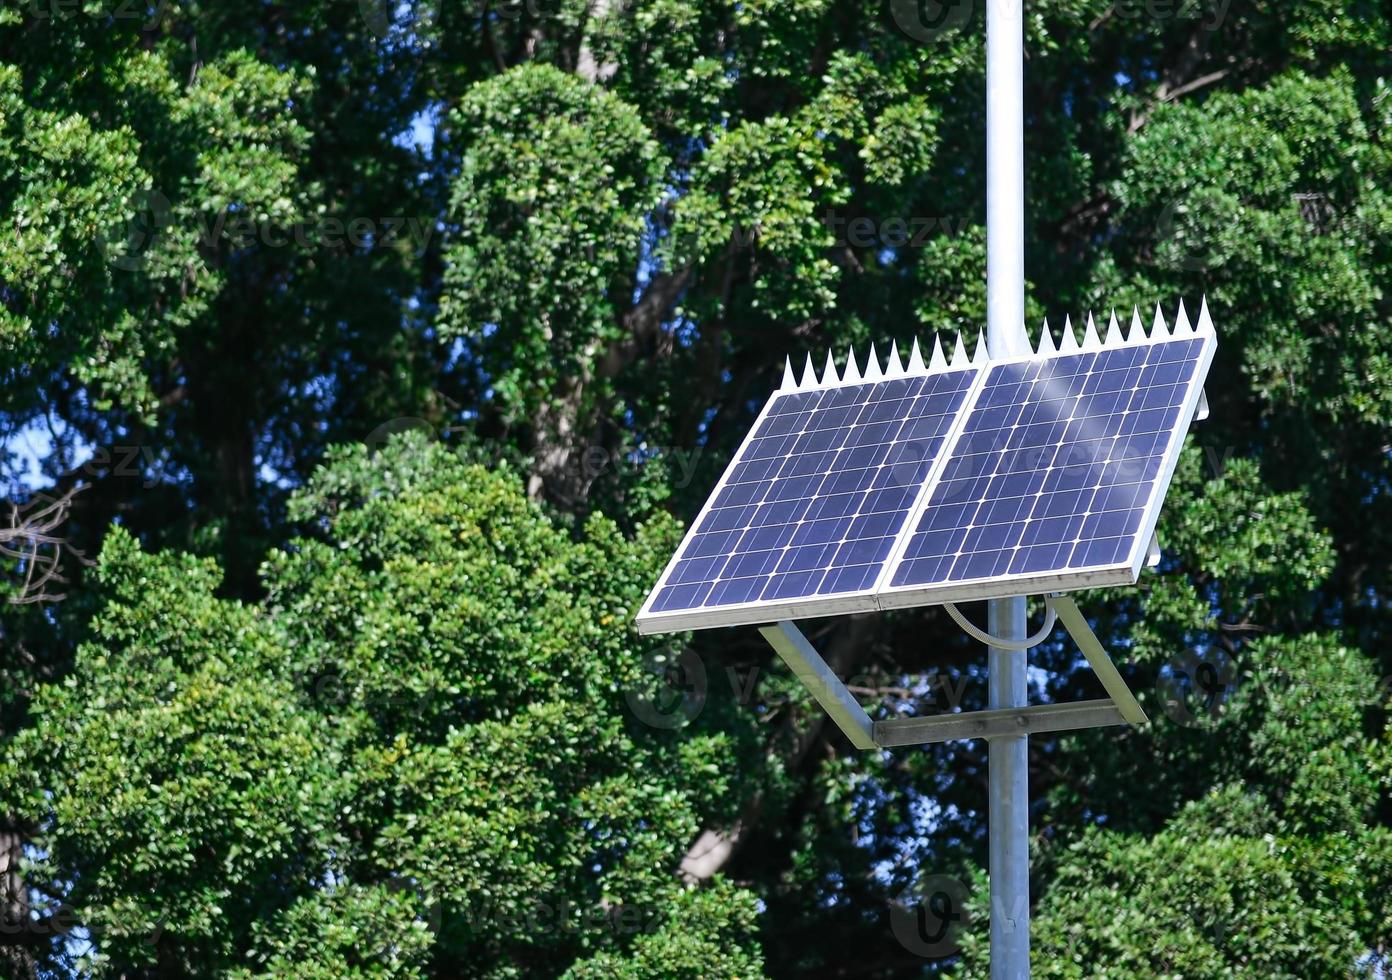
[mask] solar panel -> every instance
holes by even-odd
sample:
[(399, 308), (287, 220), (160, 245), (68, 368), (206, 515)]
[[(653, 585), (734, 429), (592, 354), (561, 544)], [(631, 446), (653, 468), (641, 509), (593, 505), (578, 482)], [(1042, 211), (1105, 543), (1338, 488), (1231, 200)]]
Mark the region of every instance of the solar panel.
[(909, 368), (894, 370), (899, 354), (891, 353), (891, 376), (882, 376), (872, 350), (870, 379), (860, 379), (850, 358), (846, 377), (838, 378), (830, 361), (822, 378), (788, 393), (775, 393), (680, 548), (646, 609), (654, 615), (686, 610), (756, 609), (749, 621), (766, 621), (768, 605), (781, 604), (790, 610), (809, 598), (866, 595), (879, 579), (908, 517), (980, 371), (960, 355), (949, 367), (938, 348), (930, 366), (915, 354)]
[(1196, 331), (1181, 309), (1172, 335), (1159, 315), (1149, 337), (1136, 319), (1126, 338), (1113, 318), (1104, 343), (1091, 322), (1081, 349), (1069, 327), (1057, 352), (1046, 328), (1036, 354), (988, 362), (982, 341), (970, 362), (960, 338), (950, 365), (937, 346), (927, 366), (916, 349), (905, 368), (894, 350), (883, 373), (873, 351), (863, 378), (851, 356), (840, 378), (830, 358), (820, 379), (809, 364), (800, 383), (789, 369), (639, 613), (638, 626), (645, 633), (745, 623), (1135, 582), (1190, 419), (1194, 416), (1216, 341), (1205, 305)]
[(940, 476), (925, 500), (881, 595), (881, 608), (918, 603), (915, 591), (930, 588), (934, 601), (949, 601), (955, 597), (999, 597), (1047, 590), (1133, 583), (1139, 573), (1188, 421), (1194, 413), (1214, 339), (1208, 335), (1171, 337), (992, 365)]

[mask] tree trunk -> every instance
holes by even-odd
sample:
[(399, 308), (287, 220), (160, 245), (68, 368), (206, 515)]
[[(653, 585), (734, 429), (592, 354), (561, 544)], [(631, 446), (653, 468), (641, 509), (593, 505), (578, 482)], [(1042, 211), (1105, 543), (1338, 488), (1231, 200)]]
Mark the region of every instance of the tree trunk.
[[(758, 819), (763, 807), (763, 794), (755, 794), (732, 827), (706, 828), (689, 849), (680, 866), (681, 877), (692, 883), (705, 881), (723, 869), (735, 856), (758, 826)], [(832, 639), (823, 658), (833, 672), (842, 677), (855, 672), (863, 661), (876, 627), (875, 617), (857, 614), (849, 618)], [(788, 745), (784, 764), (790, 772), (798, 771), (806, 764), (811, 750), (824, 737), (829, 736), (827, 715), (815, 704), (811, 707), (814, 714), (802, 729), (793, 729), (791, 738), (784, 738), (785, 732), (774, 738), (774, 743)], [(786, 726), (795, 726), (795, 716), (790, 716)]]
[(37, 976), (36, 967), (32, 946), (36, 938), (29, 915), (28, 892), (20, 870), (23, 856), (23, 838), (10, 819), (0, 829), (0, 896), (4, 911), (0, 915), (0, 971), (7, 977), (29, 980)]

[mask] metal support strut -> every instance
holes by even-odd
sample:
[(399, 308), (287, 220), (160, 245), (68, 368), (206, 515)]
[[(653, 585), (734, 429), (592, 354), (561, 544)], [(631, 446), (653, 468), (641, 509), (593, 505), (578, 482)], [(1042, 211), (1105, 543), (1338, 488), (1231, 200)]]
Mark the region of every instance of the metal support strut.
[(1149, 720), (1072, 599), (1054, 594), (1048, 598), (1051, 606), (1089, 662), (1110, 697), (1082, 702), (993, 707), (989, 709), (873, 721), (794, 623), (786, 621), (760, 628), (764, 637), (857, 749), (905, 746), (975, 738), (997, 739), (1013, 736), (1059, 732), (1114, 725), (1142, 725)]
[[(988, 760), (991, 980), (1018, 980), (1029, 976), (1029, 860), (1028, 733), (1021, 729), (989, 738)], [(1026, 651), (989, 647), (988, 652), (988, 702), (991, 710), (1019, 711), (1028, 703)], [(993, 634), (1011, 640), (1025, 637), (1025, 597), (991, 601), (988, 606), (988, 630)]]
[[(1030, 735), (1123, 724), (1140, 725), (1149, 720), (1072, 599), (1055, 593), (1046, 597), (1048, 628), (1060, 622), (1080, 648), (1109, 696), (1100, 700), (1028, 706), (1025, 649), (989, 648), (989, 710), (873, 721), (794, 623), (785, 621), (760, 628), (761, 633), (857, 749), (914, 745), (960, 739), (983, 738), (989, 741), (992, 977), (1013, 980), (1028, 977), (1028, 835), (1027, 740)], [(988, 636), (971, 626), (971, 634), (1022, 648), (1026, 640), (1042, 641), (1046, 636), (1025, 637), (1025, 598), (1017, 597), (988, 603)], [(958, 612), (953, 618), (970, 627)]]

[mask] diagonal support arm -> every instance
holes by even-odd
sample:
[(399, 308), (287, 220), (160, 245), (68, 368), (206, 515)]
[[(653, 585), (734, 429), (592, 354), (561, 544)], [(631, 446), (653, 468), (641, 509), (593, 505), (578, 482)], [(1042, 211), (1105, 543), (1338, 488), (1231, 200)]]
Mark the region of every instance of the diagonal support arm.
[(951, 740), (1056, 732), (1120, 724), (1142, 725), (1149, 720), (1072, 598), (1056, 594), (1049, 597), (1050, 605), (1097, 675), (1110, 698), (1086, 702), (1012, 707), (917, 718), (898, 718), (874, 722), (795, 624), (787, 620), (760, 628), (760, 632), (857, 749), (923, 744)]
[(876, 747), (871, 719), (852, 695), (794, 623), (786, 620), (761, 628), (760, 632), (857, 749), (871, 749)]
[(1053, 595), (1050, 600), (1060, 620), (1085, 656), (1124, 720), (1133, 725), (1141, 725), (1148, 722), (1148, 718), (1073, 600), (1064, 595)]

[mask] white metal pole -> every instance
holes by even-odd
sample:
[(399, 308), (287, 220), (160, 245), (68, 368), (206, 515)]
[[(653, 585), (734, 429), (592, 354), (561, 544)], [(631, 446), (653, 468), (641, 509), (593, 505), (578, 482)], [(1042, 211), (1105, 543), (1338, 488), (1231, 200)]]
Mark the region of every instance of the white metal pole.
[[(1028, 354), (1024, 313), (1023, 0), (987, 0), (987, 232), (988, 350), (996, 358)], [(1028, 738), (1024, 734), (992, 738), (989, 743), (989, 839), (991, 980), (1021, 980), (1030, 976), (1029, 931)], [(995, 708), (1023, 706), (1027, 699), (1026, 652), (992, 648), (988, 650), (989, 706)], [(992, 635), (1015, 640), (1026, 636), (1024, 597), (990, 601), (987, 627)]]
[(1025, 355), (1030, 351), (1024, 324), (1024, 171), (1023, 148), (1023, 51), (1022, 0), (987, 0), (987, 232), (988, 348), (993, 358)]
[[(988, 751), (991, 980), (1021, 980), (1030, 976), (1029, 910), (1029, 857), (1028, 738), (1027, 734), (991, 737)], [(1027, 701), (1026, 652), (992, 648), (988, 650), (989, 706), (995, 708), (1023, 706)], [(1011, 639), (1024, 637), (1025, 601), (1023, 596), (989, 602), (988, 621), (991, 634)]]

